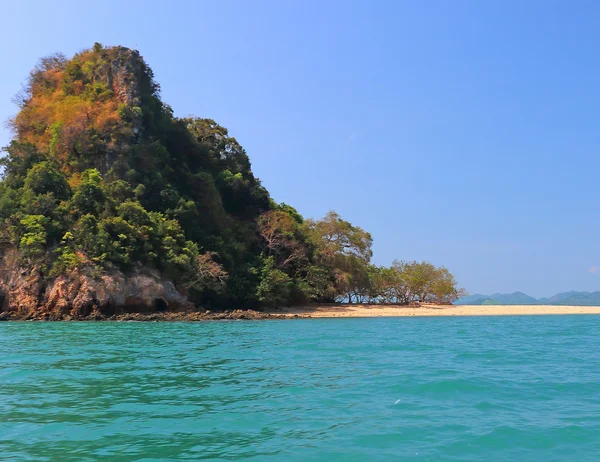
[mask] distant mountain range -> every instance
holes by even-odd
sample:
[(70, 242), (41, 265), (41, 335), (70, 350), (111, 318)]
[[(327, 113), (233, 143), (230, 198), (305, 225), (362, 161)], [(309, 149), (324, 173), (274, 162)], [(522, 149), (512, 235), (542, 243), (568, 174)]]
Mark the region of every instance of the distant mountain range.
[(600, 291), (594, 292), (572, 291), (557, 294), (549, 298), (543, 298), (537, 299), (521, 292), (515, 292), (511, 294), (501, 294), (497, 293), (491, 295), (475, 294), (459, 298), (454, 304), (459, 305), (563, 305), (586, 306), (600, 306)]

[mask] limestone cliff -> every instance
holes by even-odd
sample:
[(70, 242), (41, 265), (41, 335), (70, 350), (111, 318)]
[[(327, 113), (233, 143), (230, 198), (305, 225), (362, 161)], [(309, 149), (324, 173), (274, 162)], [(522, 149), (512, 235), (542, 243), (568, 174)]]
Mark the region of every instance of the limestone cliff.
[(141, 269), (126, 274), (118, 270), (100, 272), (90, 267), (83, 267), (55, 278), (45, 278), (39, 266), (25, 267), (16, 265), (14, 256), (8, 255), (0, 269), (0, 312), (9, 313), (13, 319), (60, 320), (99, 319), (126, 313), (145, 313), (194, 310), (194, 306), (170, 281), (161, 279), (159, 273)]

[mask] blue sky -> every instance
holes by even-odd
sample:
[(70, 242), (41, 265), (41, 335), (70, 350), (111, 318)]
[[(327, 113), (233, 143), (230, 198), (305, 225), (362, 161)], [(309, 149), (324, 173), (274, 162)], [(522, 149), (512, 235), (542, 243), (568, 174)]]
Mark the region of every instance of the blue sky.
[[(568, 290), (600, 290), (598, 187), (600, 133), (597, 114), (600, 108), (600, 4), (593, 1), (367, 1), (363, 2), (271, 1), (40, 1), (12, 2), (0, 0), (0, 61), (0, 119), (6, 120), (17, 111), (10, 101), (39, 57), (58, 51), (68, 56), (97, 42), (139, 49), (161, 85), (163, 98), (180, 117), (191, 114), (216, 119), (248, 150), (255, 172), (276, 200), (294, 205), (305, 217), (320, 217), (330, 209), (373, 233), (376, 264), (389, 264), (394, 258), (426, 260), (449, 267), (468, 291), (488, 293), (521, 290), (538, 297)], [(11, 139), (7, 129), (0, 127), (0, 145)]]

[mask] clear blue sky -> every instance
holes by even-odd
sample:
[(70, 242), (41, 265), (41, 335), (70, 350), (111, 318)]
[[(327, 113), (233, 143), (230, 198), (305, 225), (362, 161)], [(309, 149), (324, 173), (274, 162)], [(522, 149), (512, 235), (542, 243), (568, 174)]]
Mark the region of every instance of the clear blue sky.
[[(586, 1), (322, 1), (55, 1), (0, 2), (0, 63), (0, 119), (7, 120), (17, 109), (10, 101), (39, 57), (58, 51), (70, 55), (98, 41), (106, 45), (122, 45), (139, 49), (162, 86), (163, 99), (181, 116), (190, 114), (214, 118), (234, 135), (248, 151), (255, 171), (276, 200), (292, 204), (306, 217), (319, 217), (331, 209), (373, 233), (376, 264), (389, 264), (393, 258), (426, 260), (449, 267), (468, 291), (488, 293), (521, 290), (538, 297), (568, 290), (600, 290), (599, 228), (600, 106), (600, 2)], [(0, 144), (6, 145), (11, 133), (1, 128)]]

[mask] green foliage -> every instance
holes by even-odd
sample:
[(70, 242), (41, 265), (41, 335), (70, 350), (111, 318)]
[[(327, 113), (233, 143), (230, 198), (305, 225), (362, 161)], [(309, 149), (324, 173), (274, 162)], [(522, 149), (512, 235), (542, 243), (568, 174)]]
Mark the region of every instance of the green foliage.
[(305, 275), (303, 279), (304, 285), (305, 283), (304, 291), (309, 300), (330, 302), (335, 300), (338, 294), (334, 282), (331, 270), (329, 268), (321, 266), (315, 264), (307, 267), (305, 271)]
[(53, 158), (56, 154), (56, 148), (61, 136), (63, 123), (59, 121), (54, 123), (50, 128), (51, 137), (49, 147), (49, 153)]
[(88, 169), (83, 172), (81, 182), (72, 198), (73, 212), (80, 215), (87, 214), (98, 216), (105, 206), (106, 196), (102, 188), (102, 178), (97, 169)]
[(87, 85), (83, 93), (82, 94), (82, 98), (87, 100), (100, 102), (110, 100), (114, 95), (113, 91), (103, 82), (94, 82), (94, 83)]
[(360, 228), (353, 225), (347, 221), (342, 219), (336, 212), (331, 211), (321, 220), (308, 220), (306, 223), (306, 231), (308, 239), (315, 248), (318, 254), (321, 259), (331, 261), (345, 257), (354, 257), (368, 262), (372, 255), (371, 244), (372, 246), (372, 238), (370, 234)]
[(63, 175), (47, 161), (43, 161), (34, 165), (28, 172), (24, 184), (25, 191), (30, 191), (35, 195), (39, 195), (47, 193), (51, 193), (56, 197), (60, 199), (66, 199), (69, 195), (69, 186)]
[(118, 107), (118, 114), (121, 120), (127, 122), (131, 122), (137, 118), (141, 117), (143, 115), (143, 111), (140, 107), (136, 106), (129, 106), (125, 104), (120, 104)]
[(6, 152), (6, 156), (0, 159), (0, 167), (4, 168), (2, 183), (7, 189), (4, 191), (13, 190), (17, 190), (22, 187), (28, 172), (34, 165), (45, 160), (44, 156), (38, 152), (34, 145), (27, 143), (23, 143), (13, 140), (9, 146), (2, 148)]
[(67, 244), (73, 237), (71, 233), (66, 233), (63, 242), (65, 245), (60, 247), (55, 251), (56, 257), (49, 272), (49, 276), (54, 277), (58, 276), (64, 273), (72, 271), (84, 263), (84, 261), (80, 255)]
[(43, 215), (26, 215), (19, 221), (22, 229), (22, 235), (19, 242), (19, 248), (24, 256), (30, 259), (41, 255), (44, 253), (47, 240), (46, 226), (48, 221)]
[(16, 212), (19, 199), (16, 191), (12, 189), (1, 183), (0, 184), (0, 220), (6, 219)]
[(404, 262), (395, 260), (390, 268), (381, 267), (372, 270), (372, 287), (371, 298), (388, 303), (408, 303), (412, 301), (439, 303), (452, 303), (464, 292), (457, 288), (457, 284), (452, 274), (445, 267), (437, 267), (427, 262)]
[(265, 259), (264, 265), (261, 272), (261, 281), (257, 289), (257, 299), (266, 306), (273, 307), (278, 307), (285, 306), (289, 304), (292, 292), (292, 279), (285, 273), (275, 267), (274, 259), (272, 256)]

